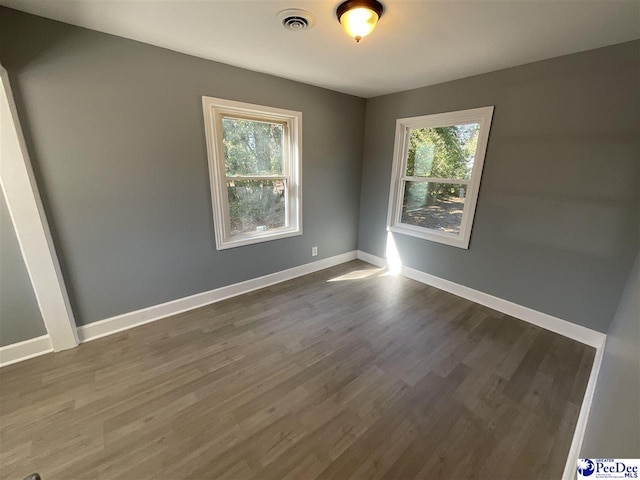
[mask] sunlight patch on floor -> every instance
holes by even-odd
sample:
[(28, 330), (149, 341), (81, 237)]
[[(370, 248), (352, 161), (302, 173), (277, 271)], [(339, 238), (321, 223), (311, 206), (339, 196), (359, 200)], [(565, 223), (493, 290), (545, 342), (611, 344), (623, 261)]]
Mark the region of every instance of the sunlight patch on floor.
[(385, 269), (381, 268), (374, 268), (372, 269), (358, 270), (345, 274), (341, 276), (330, 279), (328, 282), (334, 282), (352, 280), (358, 280), (374, 276), (380, 273)]

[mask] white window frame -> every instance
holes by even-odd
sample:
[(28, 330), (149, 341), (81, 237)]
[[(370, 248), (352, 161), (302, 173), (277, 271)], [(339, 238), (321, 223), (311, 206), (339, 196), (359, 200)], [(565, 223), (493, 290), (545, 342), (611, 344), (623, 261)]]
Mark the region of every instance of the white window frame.
[[(232, 248), (300, 235), (302, 235), (302, 187), (301, 183), (302, 173), (302, 113), (300, 112), (204, 96), (202, 98), (205, 128), (210, 178), (216, 245), (217, 250)], [(284, 162), (282, 175), (254, 175), (226, 176), (223, 142), (222, 121), (223, 116), (283, 124), (285, 132)], [(285, 226), (268, 230), (231, 235), (231, 228), (228, 202), (227, 183), (228, 179), (247, 180), (284, 180), (286, 185), (285, 196)]]
[[(475, 212), (494, 107), (488, 106), (480, 108), (444, 113), (397, 119), (396, 124), (393, 165), (391, 179), (387, 226), (388, 231), (403, 234), (468, 250)], [(444, 127), (472, 123), (478, 123), (480, 127), (475, 157), (471, 176), (469, 180), (423, 177), (410, 177), (406, 175), (406, 169), (408, 153), (409, 135), (411, 130), (425, 128)], [(463, 215), (459, 234), (453, 234), (423, 227), (407, 224), (401, 222), (405, 181), (435, 182), (467, 185)]]

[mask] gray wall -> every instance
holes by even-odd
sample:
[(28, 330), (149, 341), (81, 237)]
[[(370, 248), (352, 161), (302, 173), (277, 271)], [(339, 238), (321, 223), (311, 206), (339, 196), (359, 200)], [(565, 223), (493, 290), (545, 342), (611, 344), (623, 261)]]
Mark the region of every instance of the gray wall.
[(639, 214), (639, 91), (638, 87), (640, 43), (636, 41), (401, 93), (374, 98), (367, 101), (359, 234), (359, 249), (380, 256), (385, 256), (388, 196), (393, 152), (395, 119), (399, 118), (492, 105), (495, 109), (469, 251), (398, 234), (394, 235), (403, 264), (602, 332), (606, 332), (638, 248)]
[(640, 454), (640, 280), (640, 256), (635, 262), (616, 314), (609, 330), (604, 355), (581, 452), (581, 458), (637, 458)]
[[(365, 100), (358, 98), (173, 52), (0, 7), (0, 60), (8, 70), (21, 121), (78, 323), (84, 324), (356, 249)], [(303, 236), (216, 252), (215, 246), (201, 99), (204, 95), (303, 111)], [(319, 246), (319, 256), (311, 259), (311, 246)]]
[(23, 259), (15, 232), (4, 197), (0, 191), (0, 346), (3, 346), (37, 337), (47, 333)]

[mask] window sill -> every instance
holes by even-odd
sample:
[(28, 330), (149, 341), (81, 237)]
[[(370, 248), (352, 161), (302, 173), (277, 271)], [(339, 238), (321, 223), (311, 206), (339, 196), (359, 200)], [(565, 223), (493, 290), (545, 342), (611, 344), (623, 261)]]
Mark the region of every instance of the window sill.
[(217, 242), (216, 250), (222, 250), (260, 243), (280, 239), (287, 238), (295, 236), (302, 235), (302, 228), (297, 229), (289, 228), (287, 229), (280, 229), (270, 232), (262, 234), (247, 234), (234, 236), (221, 242)]
[(469, 239), (466, 239), (459, 235), (455, 235), (426, 229), (421, 227), (417, 227), (405, 224), (399, 224), (392, 226), (387, 226), (387, 231), (393, 232), (418, 238), (464, 249), (468, 249)]

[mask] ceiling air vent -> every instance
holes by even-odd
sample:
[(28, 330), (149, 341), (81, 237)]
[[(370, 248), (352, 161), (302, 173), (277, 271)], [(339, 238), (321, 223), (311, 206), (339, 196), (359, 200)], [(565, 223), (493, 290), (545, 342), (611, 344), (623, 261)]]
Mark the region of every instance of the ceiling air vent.
[(285, 29), (293, 31), (300, 31), (307, 30), (313, 27), (315, 20), (314, 16), (310, 12), (299, 9), (287, 9), (278, 13), (277, 17)]

